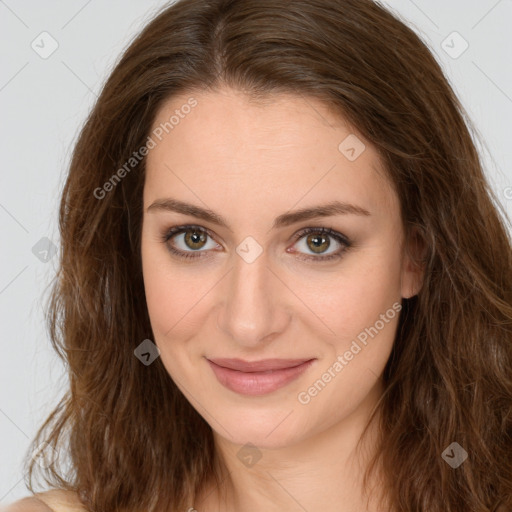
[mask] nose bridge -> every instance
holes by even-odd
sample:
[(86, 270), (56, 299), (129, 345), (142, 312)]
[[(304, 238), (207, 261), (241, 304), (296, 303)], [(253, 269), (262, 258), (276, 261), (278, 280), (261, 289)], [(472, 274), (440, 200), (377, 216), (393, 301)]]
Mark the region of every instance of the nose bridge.
[(264, 252), (251, 262), (247, 261), (241, 256), (235, 254), (232, 271), (227, 275), (227, 283), (218, 318), (218, 326), (236, 342), (248, 346), (255, 346), (264, 339), (284, 328), (286, 317), (285, 311), (279, 306), (280, 300), (280, 294), (278, 281), (268, 267), (268, 261)]

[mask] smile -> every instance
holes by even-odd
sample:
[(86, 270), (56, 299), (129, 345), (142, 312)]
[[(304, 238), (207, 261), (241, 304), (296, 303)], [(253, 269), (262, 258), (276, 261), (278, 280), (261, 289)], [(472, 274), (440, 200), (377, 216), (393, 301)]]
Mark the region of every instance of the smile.
[(217, 359), (211, 360), (207, 360), (217, 379), (223, 386), (232, 391), (240, 394), (256, 396), (270, 393), (285, 386), (297, 378), (312, 365), (315, 359), (301, 360), (297, 360), (271, 359), (253, 362), (247, 362), (237, 359)]

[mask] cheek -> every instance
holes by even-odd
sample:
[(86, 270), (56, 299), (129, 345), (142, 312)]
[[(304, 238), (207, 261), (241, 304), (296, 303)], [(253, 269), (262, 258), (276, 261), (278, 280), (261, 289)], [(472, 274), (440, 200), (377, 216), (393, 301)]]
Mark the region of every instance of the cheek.
[(144, 242), (143, 238), (141, 253), (142, 253), (142, 265), (145, 293), (148, 311), (153, 329), (156, 335), (165, 329), (169, 329), (172, 326), (168, 322), (173, 319), (170, 318), (166, 321), (167, 325), (163, 324), (167, 313), (171, 313), (174, 310), (170, 307), (171, 296), (169, 293), (168, 281), (165, 277), (164, 273), (165, 265), (155, 248)]
[[(392, 258), (376, 258), (367, 258), (364, 266), (361, 259), (351, 272), (341, 273), (324, 287), (325, 293), (311, 294), (305, 301), (318, 305), (319, 315), (332, 332), (321, 338), (330, 347), (323, 352), (324, 357), (317, 370), (305, 384), (297, 398), (299, 404), (309, 406), (309, 418), (320, 417), (327, 410), (336, 410), (328, 422), (335, 422), (340, 416), (348, 414), (363, 400), (377, 382), (388, 360), (393, 346), (401, 308), (399, 260)], [(327, 332), (324, 326), (322, 332)]]
[(201, 329), (202, 319), (205, 313), (204, 308), (208, 301), (201, 300), (212, 286), (212, 279), (207, 272), (182, 272), (176, 265), (172, 264), (166, 250), (155, 243), (142, 243), (142, 267), (147, 306), (153, 332), (156, 339), (156, 343), (163, 352), (169, 352), (178, 347), (180, 341), (186, 340)]
[(145, 292), (148, 311), (154, 334), (158, 339), (172, 332), (172, 328), (184, 314), (185, 295), (190, 292), (190, 288), (180, 283), (177, 272), (171, 273), (171, 266), (166, 251), (155, 242), (142, 240), (142, 267)]
[(153, 341), (160, 350), (160, 358), (169, 375), (181, 381), (182, 368), (186, 366), (186, 362), (182, 360), (183, 353), (177, 342), (176, 330), (182, 328), (187, 319), (186, 314), (185, 302), (184, 293), (178, 291), (184, 289), (177, 280), (175, 273), (171, 276), (169, 262), (164, 261), (165, 256), (160, 255), (165, 252), (154, 246), (146, 246), (142, 245), (142, 264), (146, 301), (151, 325), (154, 337)]
[(382, 249), (371, 254), (369, 250), (367, 254), (360, 253), (351, 260), (350, 264), (340, 270), (322, 278), (318, 277), (305, 280), (301, 288), (300, 294), (304, 301), (324, 324), (320, 332), (326, 331), (326, 325), (339, 338), (353, 335), (355, 330), (362, 329), (372, 324), (396, 302), (401, 300), (400, 289), (400, 260), (398, 254)]

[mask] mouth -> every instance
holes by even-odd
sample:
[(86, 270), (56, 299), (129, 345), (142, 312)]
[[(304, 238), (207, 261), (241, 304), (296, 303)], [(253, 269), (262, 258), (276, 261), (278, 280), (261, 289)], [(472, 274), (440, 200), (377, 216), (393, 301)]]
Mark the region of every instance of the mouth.
[(239, 359), (207, 359), (218, 381), (228, 389), (239, 394), (256, 396), (270, 393), (285, 386), (296, 379), (312, 365), (315, 359), (269, 359), (250, 362)]

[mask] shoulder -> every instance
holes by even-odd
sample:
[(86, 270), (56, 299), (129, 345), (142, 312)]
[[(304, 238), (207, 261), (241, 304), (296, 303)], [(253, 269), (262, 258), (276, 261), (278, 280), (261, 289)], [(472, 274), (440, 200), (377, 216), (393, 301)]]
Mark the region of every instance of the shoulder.
[(88, 512), (79, 499), (77, 494), (71, 491), (57, 489), (53, 489), (48, 491), (37, 493), (33, 496), (24, 498), (4, 507), (0, 508), (0, 512)]
[(36, 498), (32, 497), (26, 497), (10, 504), (1, 506), (0, 508), (0, 512), (55, 512), (50, 508), (42, 501)]

